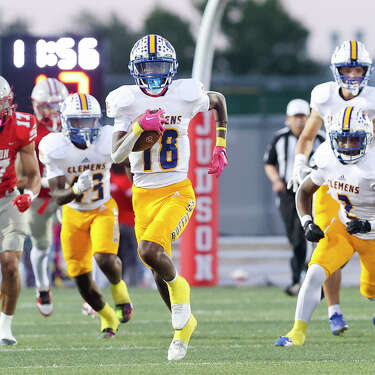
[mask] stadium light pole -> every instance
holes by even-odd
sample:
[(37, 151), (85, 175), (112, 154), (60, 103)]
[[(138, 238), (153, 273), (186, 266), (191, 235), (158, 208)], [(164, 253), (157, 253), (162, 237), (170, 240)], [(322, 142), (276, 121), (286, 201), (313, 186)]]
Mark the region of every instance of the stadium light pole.
[[(207, 173), (209, 166), (216, 136), (214, 115), (207, 112), (197, 114), (191, 121), (189, 128), (189, 135), (191, 147), (191, 153), (189, 169), (189, 177), (192, 182), (196, 196), (196, 205), (195, 214), (191, 217), (189, 225), (181, 238), (180, 245), (180, 264), (181, 274), (186, 277), (190, 284), (194, 286), (215, 286), (218, 282), (218, 218), (219, 214), (218, 205), (218, 180)], [(214, 39), (217, 33), (224, 9), (229, 0), (209, 0), (204, 11), (194, 56), (192, 77), (202, 82), (205, 88), (209, 91), (214, 53)]]

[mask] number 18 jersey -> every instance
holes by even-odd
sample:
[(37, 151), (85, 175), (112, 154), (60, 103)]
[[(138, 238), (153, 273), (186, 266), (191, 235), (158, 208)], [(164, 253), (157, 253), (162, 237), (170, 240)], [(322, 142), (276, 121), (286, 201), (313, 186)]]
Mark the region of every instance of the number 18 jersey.
[(148, 109), (155, 110), (160, 108), (166, 111), (164, 115), (167, 121), (164, 125), (166, 129), (162, 137), (150, 149), (139, 152), (132, 152), (129, 156), (131, 170), (134, 175), (133, 182), (135, 186), (145, 188), (157, 188), (177, 183), (186, 179), (189, 165), (190, 149), (188, 134), (188, 128), (190, 121), (198, 112), (209, 110), (209, 98), (202, 85), (199, 81), (192, 79), (174, 80), (162, 96), (150, 96), (145, 93), (136, 85), (122, 86), (110, 93), (106, 99), (107, 107), (107, 116), (115, 118), (114, 131), (129, 131), (134, 120)]

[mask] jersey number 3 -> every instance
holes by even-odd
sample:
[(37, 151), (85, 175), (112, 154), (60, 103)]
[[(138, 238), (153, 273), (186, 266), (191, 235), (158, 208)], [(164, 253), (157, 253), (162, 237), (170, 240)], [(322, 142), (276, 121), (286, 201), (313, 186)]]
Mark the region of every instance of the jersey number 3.
[(353, 208), (353, 206), (350, 200), (347, 195), (342, 194), (338, 194), (338, 199), (344, 204), (344, 208), (346, 213), (347, 218), (350, 219), (354, 219), (357, 217), (350, 215), (350, 213)]

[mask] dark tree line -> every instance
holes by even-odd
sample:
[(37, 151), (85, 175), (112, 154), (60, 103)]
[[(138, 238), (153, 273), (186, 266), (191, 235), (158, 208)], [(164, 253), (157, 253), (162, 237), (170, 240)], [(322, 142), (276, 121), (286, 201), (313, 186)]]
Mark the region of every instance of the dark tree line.
[[(225, 10), (221, 26), (225, 46), (222, 50), (216, 51), (215, 57), (214, 70), (221, 73), (228, 74), (243, 75), (255, 73), (262, 74), (282, 74), (291, 75), (316, 73), (319, 66), (306, 56), (306, 43), (308, 36), (308, 31), (300, 22), (292, 18), (282, 6), (280, 0), (231, 0)], [(69, 27), (69, 33), (83, 34), (88, 33), (105, 39), (109, 54), (108, 69), (111, 73), (126, 73), (130, 51), (135, 41), (145, 34), (154, 33), (164, 36), (172, 43), (175, 48), (179, 62), (179, 72), (187, 75), (191, 74), (195, 43), (189, 22), (167, 9), (156, 7), (147, 17), (141, 30), (135, 31), (131, 29), (114, 13), (104, 22), (101, 17), (87, 11), (81, 12), (76, 18), (73, 25)], [(0, 35), (29, 33), (29, 23), (21, 19), (17, 19), (7, 25), (3, 25), (0, 29)], [(202, 12), (208, 0), (195, 0), (195, 6)]]

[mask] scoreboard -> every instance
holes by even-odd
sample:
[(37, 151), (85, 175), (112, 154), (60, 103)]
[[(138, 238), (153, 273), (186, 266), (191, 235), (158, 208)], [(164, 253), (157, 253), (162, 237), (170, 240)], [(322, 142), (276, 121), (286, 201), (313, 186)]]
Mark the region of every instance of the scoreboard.
[(0, 38), (0, 73), (11, 85), (15, 94), (15, 101), (20, 111), (33, 112), (30, 98), (32, 89), (39, 80), (47, 78), (56, 78), (65, 84), (70, 92), (79, 92), (92, 94), (102, 103), (104, 92), (103, 73), (103, 48), (101, 39), (93, 37), (72, 36), (50, 37), (13, 36)]

